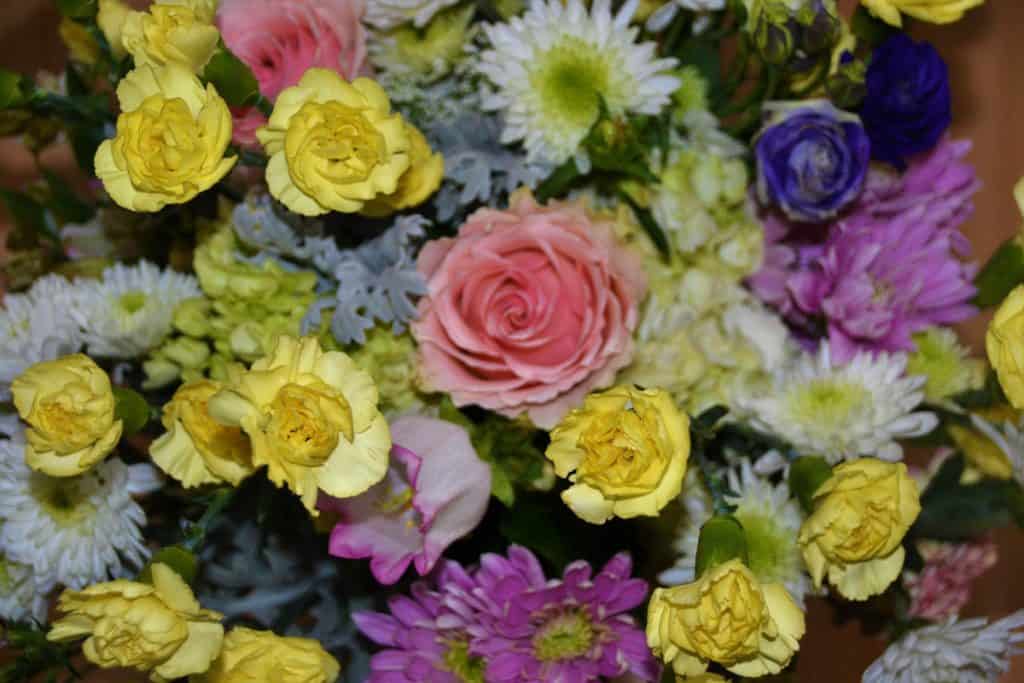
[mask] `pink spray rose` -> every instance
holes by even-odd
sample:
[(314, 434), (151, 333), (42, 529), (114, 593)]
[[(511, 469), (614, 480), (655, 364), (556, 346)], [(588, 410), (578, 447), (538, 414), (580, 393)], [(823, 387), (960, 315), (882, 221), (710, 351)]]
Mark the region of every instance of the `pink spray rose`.
[[(334, 70), (347, 80), (369, 73), (366, 56), (366, 32), (361, 22), (365, 9), (365, 0), (221, 0), (217, 15), (217, 23), (226, 46), (252, 70), (259, 84), (261, 94), (272, 102), (282, 90), (296, 84), (309, 68), (320, 67)], [(245, 131), (253, 131), (267, 121), (254, 107), (235, 111), (235, 127), (243, 136), (236, 135), (235, 143), (246, 147)]]
[(551, 428), (590, 391), (612, 384), (617, 371), (631, 362), (638, 307), (647, 287), (640, 260), (615, 242), (612, 225), (590, 214), (581, 202), (538, 205), (527, 192), (514, 194), (509, 210), (482, 209), (471, 215), (456, 237), (426, 243), (419, 257), (419, 270), (427, 280), (429, 292), (420, 302), (419, 319), (411, 328), (420, 346), (422, 376), (431, 389), (449, 393), (457, 405), (475, 404), (511, 417), (526, 412), (538, 427)]
[(394, 445), (391, 454), (391, 465), (385, 479), (360, 496), (341, 500), (322, 495), (318, 507), (339, 513), (341, 518), (333, 530), (329, 542), (329, 554), (348, 559), (371, 558), (370, 571), (381, 584), (396, 584), (411, 563), (421, 576), (430, 572), (449, 545), (474, 529), (485, 515), (491, 491), (491, 474), (489, 466), (479, 459), (463, 427), (439, 419), (411, 416), (398, 419), (390, 427)]
[(906, 573), (904, 581), (911, 598), (911, 605), (908, 612), (911, 617), (940, 621), (957, 615), (969, 600), (972, 582), (994, 566), (997, 560), (997, 547), (991, 539), (961, 544), (951, 544), (927, 542), (920, 545), (919, 550), (926, 564), (920, 573)]

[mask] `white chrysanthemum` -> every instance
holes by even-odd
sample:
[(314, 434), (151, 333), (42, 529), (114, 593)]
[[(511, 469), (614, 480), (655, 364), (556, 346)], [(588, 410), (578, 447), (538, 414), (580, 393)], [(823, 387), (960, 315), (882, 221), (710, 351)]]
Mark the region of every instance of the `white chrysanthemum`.
[(871, 354), (860, 351), (846, 366), (832, 367), (829, 346), (823, 343), (818, 354), (804, 354), (791, 366), (776, 373), (771, 391), (760, 397), (739, 397), (740, 407), (750, 413), (755, 426), (778, 435), (803, 454), (821, 455), (833, 464), (845, 459), (868, 455), (893, 462), (902, 458), (902, 448), (895, 440), (927, 434), (937, 426), (938, 418), (930, 412), (914, 412), (923, 399), (924, 378), (919, 376), (905, 377), (906, 356), (902, 354)]
[(991, 439), (1007, 457), (1012, 467), (1014, 479), (1024, 487), (1024, 421), (1015, 425), (1012, 421), (1005, 421), (999, 426), (975, 414), (971, 414), (971, 419), (975, 427)]
[(869, 667), (861, 679), (864, 683), (994, 683), (1009, 670), (1009, 658), (1024, 651), (1018, 644), (1024, 641), (1024, 634), (1019, 629), (1024, 628), (1024, 609), (990, 625), (982, 618), (958, 621), (955, 617), (944, 623), (929, 626), (911, 631), (889, 647), (884, 654)]
[[(727, 480), (731, 494), (726, 496), (726, 501), (737, 508), (733, 514), (743, 526), (748, 546), (750, 568), (762, 582), (782, 583), (797, 602), (802, 605), (806, 595), (812, 591), (810, 577), (806, 574), (797, 538), (803, 519), (797, 502), (791, 498), (787, 484), (783, 482), (776, 485), (756, 474), (749, 460), (744, 457), (737, 467), (728, 471)], [(675, 585), (695, 580), (696, 553), (701, 526), (713, 515), (711, 503), (706, 492), (695, 490), (701, 485), (688, 479), (683, 495), (686, 512), (685, 522), (673, 546), (680, 555), (673, 567), (661, 573), (658, 578), (664, 585)]]
[(589, 12), (580, 0), (533, 0), (526, 14), (485, 28), (491, 47), (482, 53), (478, 69), (496, 88), (483, 92), (483, 108), (504, 113), (505, 125), (501, 139), (505, 143), (523, 141), (530, 159), (559, 164), (576, 155), (585, 166), (578, 147), (600, 116), (602, 100), (610, 115), (659, 113), (679, 86), (679, 80), (667, 73), (677, 65), (675, 59), (657, 59), (655, 43), (635, 43), (639, 29), (628, 24), (637, 7), (637, 0), (629, 0), (616, 16), (611, 13), (610, 0), (595, 0)]
[(366, 8), (365, 21), (378, 29), (390, 29), (405, 23), (411, 22), (418, 28), (422, 28), (439, 12), (445, 8), (457, 4), (458, 0), (368, 0)]
[(669, 0), (652, 14), (646, 22), (646, 27), (649, 31), (656, 32), (665, 29), (672, 21), (680, 10), (687, 10), (701, 14), (692, 30), (696, 34), (701, 33), (707, 23), (706, 13), (725, 10), (727, 0)]
[(54, 586), (37, 585), (32, 568), (27, 565), (11, 561), (0, 554), (0, 619), (11, 622), (25, 621), (31, 619), (41, 622), (45, 621), (48, 609), (47, 595)]
[(19, 294), (7, 294), (0, 309), (0, 399), (8, 400), (10, 382), (32, 364), (53, 359), (78, 351), (82, 340), (78, 324), (72, 318), (72, 284), (62, 276), (48, 275), (36, 281), (27, 293)]
[(159, 345), (171, 331), (174, 309), (180, 301), (202, 295), (198, 283), (194, 277), (175, 272), (169, 269), (163, 270), (151, 263), (143, 261), (132, 267), (119, 263), (105, 270), (100, 280), (77, 283), (75, 295), (77, 304), (74, 314), (84, 331), (84, 338), (90, 354), (103, 357), (132, 358), (142, 355)]
[(128, 466), (116, 458), (110, 458), (80, 477), (54, 478), (32, 470), (24, 462), (24, 433), (18, 426), (9, 437), (0, 441), (0, 550), (8, 559), (30, 566), (35, 573), (36, 584), (43, 586), (59, 583), (78, 589), (93, 583), (128, 576), (147, 559), (149, 552), (143, 542), (141, 530), (146, 521), (145, 513), (130, 495), (139, 491), (139, 484), (150, 486), (149, 465)]

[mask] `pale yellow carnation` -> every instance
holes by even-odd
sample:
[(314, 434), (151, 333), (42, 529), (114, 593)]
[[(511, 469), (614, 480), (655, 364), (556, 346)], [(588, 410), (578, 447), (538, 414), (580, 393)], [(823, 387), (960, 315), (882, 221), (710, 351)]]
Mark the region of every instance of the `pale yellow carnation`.
[(405, 128), (410, 141), (409, 155), (410, 163), (408, 170), (400, 177), (397, 189), (393, 193), (381, 196), (367, 203), (360, 213), (373, 217), (383, 217), (399, 211), (414, 207), (424, 202), (440, 187), (444, 174), (444, 160), (441, 154), (433, 152), (423, 134), (416, 128), (406, 123)]
[(233, 167), (237, 157), (224, 158), (224, 154), (231, 140), (232, 126), (230, 110), (211, 84), (205, 88), (193, 74), (178, 64), (157, 69), (144, 65), (129, 73), (119, 84), (117, 92), (122, 111), (117, 122), (117, 136), (101, 144), (95, 156), (95, 170), (111, 198), (122, 207), (136, 212), (155, 212), (167, 205), (187, 202), (222, 179)]
[[(985, 434), (973, 426), (952, 422), (947, 427), (948, 432), (969, 466), (974, 470), (975, 479), (979, 473), (988, 477), (1005, 481), (1013, 478), (1013, 464), (1005, 452)], [(1021, 418), (1020, 412), (1008, 406), (1002, 405), (974, 411), (977, 416), (997, 426), (1007, 421), (1018, 424)]]
[(97, 23), (109, 45), (114, 56), (120, 59), (128, 55), (123, 40), (123, 31), (125, 23), (134, 10), (121, 0), (99, 0)]
[(870, 458), (861, 458), (835, 466), (832, 476), (814, 493), (814, 511), (804, 522), (798, 539), (809, 571), (816, 586), (820, 587), (825, 578), (845, 597), (852, 600), (863, 600), (883, 592), (901, 574), (905, 556), (902, 541), (920, 512), (918, 487), (903, 463), (892, 463)]
[(65, 642), (86, 637), (82, 650), (87, 660), (103, 668), (128, 668), (150, 673), (151, 680), (161, 682), (205, 672), (219, 653), (223, 637), (220, 613), (201, 608), (188, 585), (168, 566), (158, 563), (152, 566), (152, 584), (121, 580), (93, 585), (81, 591), (64, 591), (57, 606), (63, 616), (54, 622), (47, 636), (50, 641)]
[(346, 498), (360, 494), (382, 479), (387, 470), (391, 441), (387, 422), (378, 409), (378, 391), (369, 374), (357, 368), (347, 354), (333, 351), (324, 352), (315, 337), (298, 339), (281, 335), (273, 352), (260, 360), (209, 401), (208, 408), (211, 415), (224, 424), (241, 427), (251, 440), (253, 463), (256, 467), (267, 466), (268, 476), (278, 486), (286, 486), (299, 495), (307, 509), (314, 515), (318, 489), (338, 498)]
[(136, 66), (162, 67), (173, 64), (179, 65), (196, 74), (201, 72), (217, 50), (220, 34), (213, 22), (215, 13), (211, 9), (211, 3), (204, 0), (158, 0), (145, 12), (129, 12), (120, 27), (120, 39), (125, 50), (133, 56)]
[(989, 360), (996, 372), (1003, 390), (1013, 407), (1024, 410), (1024, 284), (1014, 289), (1001, 304), (989, 326), (986, 338), (986, 349)]
[(669, 393), (660, 389), (643, 390), (630, 386), (619, 386), (588, 396), (581, 407), (571, 411), (553, 431), (546, 455), (553, 463), (558, 476), (569, 479), (573, 484), (562, 495), (563, 500), (581, 519), (600, 525), (613, 517), (656, 516), (662, 508), (679, 495), (685, 475), (690, 448), (689, 418), (677, 408)]
[(893, 26), (902, 27), (902, 20), (901, 13), (922, 21), (939, 24), (951, 23), (960, 20), (967, 10), (983, 5), (985, 0), (861, 0), (861, 4), (869, 10), (875, 16)]
[(220, 656), (206, 674), (192, 677), (192, 683), (335, 683), (340, 673), (340, 665), (316, 640), (293, 637), (281, 637), (269, 632), (237, 627), (226, 634)]
[(76, 354), (32, 365), (12, 382), (11, 389), (14, 404), (20, 416), (29, 426), (26, 432), (27, 445), (25, 452), (26, 463), (33, 469), (55, 477), (67, 477), (80, 475), (105, 458), (119, 442), (123, 426), (122, 421), (115, 418), (116, 403), (108, 375), (86, 355)]
[(349, 84), (333, 71), (315, 68), (307, 71), (298, 84), (285, 90), (279, 95), (268, 124), (256, 133), (270, 156), (266, 176), (271, 194), (296, 213), (313, 217), (333, 211), (351, 213), (361, 211), (366, 203), (378, 197), (396, 192), (399, 181), (410, 165), (410, 141), (406, 126), (400, 115), (391, 113), (389, 98), (377, 82), (361, 77)]
[(710, 662), (717, 662), (736, 675), (754, 678), (777, 673), (786, 667), (799, 647), (799, 641), (805, 630), (805, 616), (781, 583), (762, 584), (742, 562), (734, 559), (706, 570), (695, 582), (670, 588), (655, 589), (650, 601), (647, 625), (647, 642), (654, 654), (670, 665), (678, 677), (698, 677), (706, 672)]
[(163, 409), (163, 424), (167, 432), (153, 442), (150, 448), (151, 458), (162, 470), (182, 483), (186, 488), (215, 483), (227, 483), (236, 486), (253, 471), (249, 438), (238, 427), (226, 426), (211, 418), (207, 409), (208, 401), (224, 387), (221, 383), (204, 379), (182, 385)]

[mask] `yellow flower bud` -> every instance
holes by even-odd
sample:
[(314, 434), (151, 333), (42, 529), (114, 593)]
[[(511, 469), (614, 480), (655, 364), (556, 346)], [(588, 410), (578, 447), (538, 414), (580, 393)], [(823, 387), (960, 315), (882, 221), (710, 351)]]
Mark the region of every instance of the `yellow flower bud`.
[(249, 439), (239, 428), (220, 424), (209, 415), (207, 408), (208, 401), (224, 387), (221, 383), (208, 380), (199, 380), (181, 386), (164, 408), (162, 421), (167, 432), (153, 442), (150, 448), (151, 458), (162, 470), (179, 481), (187, 488), (205, 484), (226, 482), (236, 486), (253, 471)]
[(1003, 390), (1013, 407), (1024, 410), (1024, 284), (1014, 289), (1001, 304), (989, 326), (986, 338), (986, 349), (989, 360), (996, 372)]
[(130, 668), (150, 674), (153, 681), (169, 680), (205, 672), (220, 651), (223, 635), (220, 614), (200, 607), (188, 585), (167, 565), (157, 563), (152, 566), (152, 585), (123, 580), (97, 584), (80, 591), (64, 591), (57, 606), (64, 616), (54, 622), (47, 636), (50, 641), (65, 642), (87, 637), (82, 649), (87, 660), (103, 668)]
[(419, 205), (428, 198), (439, 188), (444, 175), (444, 160), (441, 154), (432, 152), (426, 139), (418, 129), (406, 122), (405, 129), (410, 141), (409, 159), (410, 163), (408, 170), (401, 176), (395, 193), (383, 195), (365, 204), (360, 213), (373, 217), (383, 217), (399, 211)]
[(106, 457), (120, 441), (123, 421), (115, 419), (115, 400), (108, 375), (85, 355), (76, 354), (55, 360), (35, 364), (14, 380), (10, 388), (18, 414), (30, 425), (25, 435), (28, 442), (25, 452), (26, 463), (33, 469), (55, 477), (75, 476), (83, 473)]
[(901, 27), (902, 23), (901, 13), (923, 21), (939, 24), (951, 23), (960, 20), (966, 11), (983, 4), (985, 0), (862, 0), (861, 4), (875, 16), (893, 26)]
[(294, 212), (308, 216), (317, 216), (333, 211), (351, 213), (360, 211), (369, 200), (396, 192), (399, 181), (410, 165), (410, 141), (406, 126), (400, 115), (391, 113), (387, 95), (377, 83), (367, 78), (359, 78), (349, 84), (334, 71), (314, 68), (306, 72), (298, 84), (283, 91), (278, 98), (268, 124), (256, 133), (270, 156), (266, 176), (271, 194)]
[(709, 569), (694, 582), (670, 588), (655, 589), (650, 601), (647, 626), (647, 642), (656, 656), (672, 666), (679, 677), (698, 677), (706, 672), (709, 662), (716, 662), (739, 676), (756, 677), (777, 673), (786, 667), (799, 646), (799, 641), (805, 630), (804, 615), (783, 586), (776, 583), (762, 584), (742, 562), (734, 559)]
[(99, 45), (86, 28), (81, 24), (65, 16), (59, 26), (59, 35), (69, 51), (72, 60), (88, 66), (94, 65), (99, 57)]
[(680, 493), (690, 451), (689, 418), (677, 408), (669, 393), (660, 389), (642, 390), (628, 386), (619, 386), (587, 397), (582, 407), (572, 410), (553, 431), (546, 456), (553, 462), (557, 476), (569, 478), (573, 485), (562, 494), (563, 500), (580, 518), (599, 525), (614, 517), (656, 516), (663, 507)]
[(905, 555), (901, 542), (920, 512), (918, 487), (903, 463), (891, 463), (871, 458), (861, 458), (838, 465), (831, 476), (814, 494), (814, 512), (804, 521), (798, 540), (802, 548), (805, 561), (816, 586), (820, 587), (825, 577), (845, 597), (852, 600), (863, 600), (883, 592), (901, 573)]
[(155, 212), (169, 204), (184, 204), (223, 178), (233, 167), (237, 157), (223, 158), (232, 134), (231, 114), (226, 104), (211, 84), (205, 89), (194, 75), (176, 64), (159, 69), (142, 66), (129, 73), (116, 89), (123, 113), (118, 117), (116, 137), (101, 144), (95, 156), (95, 171), (113, 200), (125, 209), (140, 212)]
[[(958, 448), (963, 454), (969, 466), (979, 472), (988, 477), (1001, 480), (1010, 480), (1013, 476), (1013, 464), (1005, 452), (987, 436), (976, 428), (951, 422), (946, 428)], [(976, 411), (978, 416), (998, 426), (1007, 420), (1017, 424), (1021, 417), (1019, 412), (1007, 406), (997, 406)]]
[(203, 2), (158, 2), (149, 7), (149, 12), (130, 12), (123, 21), (120, 35), (124, 48), (133, 56), (136, 66), (162, 67), (172, 64), (180, 65), (193, 73), (200, 73), (215, 53), (220, 37), (219, 31), (213, 24), (213, 14)]
[(121, 0), (99, 0), (99, 5), (97, 17), (97, 23), (116, 58), (121, 59), (128, 54), (123, 42), (123, 31), (124, 25), (133, 10)]
[(356, 368), (349, 356), (340, 352), (324, 352), (315, 337), (299, 339), (281, 336), (272, 354), (259, 360), (210, 400), (209, 411), (214, 418), (226, 425), (240, 426), (251, 439), (253, 463), (256, 467), (267, 465), (269, 478), (278, 486), (285, 485), (300, 496), (305, 506), (314, 516), (318, 489), (338, 498), (357, 496), (382, 479), (387, 470), (391, 441), (386, 420), (379, 411), (377, 389), (368, 373)]
[(207, 674), (191, 679), (195, 683), (333, 683), (339, 677), (340, 667), (336, 659), (324, 650), (318, 642), (311, 639), (291, 637), (281, 637), (269, 632), (236, 627), (225, 636), (221, 654)]

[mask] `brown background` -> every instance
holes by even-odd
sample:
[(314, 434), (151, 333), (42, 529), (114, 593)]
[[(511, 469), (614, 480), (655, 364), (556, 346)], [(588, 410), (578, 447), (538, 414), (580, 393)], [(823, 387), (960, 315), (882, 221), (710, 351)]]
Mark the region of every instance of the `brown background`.
[[(954, 91), (954, 134), (974, 140), (972, 159), (985, 185), (976, 199), (977, 212), (966, 228), (979, 259), (986, 259), (1002, 241), (1019, 230), (1023, 222), (1012, 198), (1013, 185), (1024, 173), (1024, 78), (1020, 76), (1024, 58), (1024, 3), (1019, 0), (989, 0), (987, 5), (970, 13), (965, 20), (951, 26), (916, 25), (913, 33), (934, 43), (949, 63)], [(860, 634), (856, 624), (834, 625), (829, 607), (817, 603), (810, 609), (808, 633), (801, 647), (800, 680), (810, 683), (827, 679), (832, 683), (856, 683), (867, 664), (879, 654), (884, 644)], [(56, 32), (57, 19), (50, 0), (1, 0), (0, 5), (0, 66), (31, 73), (40, 68), (60, 70), (64, 52)], [(1024, 589), (1017, 582), (1024, 573), (1024, 534), (1012, 529), (998, 534), (1001, 556), (998, 566), (984, 578), (965, 614), (1000, 617), (1024, 606)], [(15, 141), (0, 141), (0, 185), (16, 188), (32, 176), (32, 161)], [(986, 319), (977, 319), (962, 328), (964, 338), (980, 353)], [(58, 149), (46, 154), (48, 165), (55, 168), (71, 165), (66, 154)], [(1003, 683), (1024, 683), (1024, 658), (1017, 662), (1016, 672), (1006, 677)], [(97, 673), (90, 681), (122, 680), (109, 673)], [(848, 12), (858, 0), (839, 0)]]

